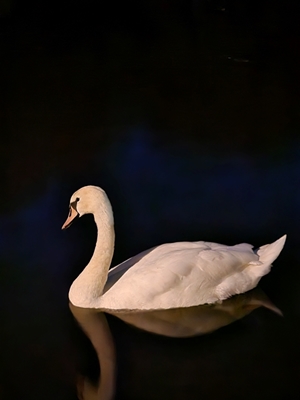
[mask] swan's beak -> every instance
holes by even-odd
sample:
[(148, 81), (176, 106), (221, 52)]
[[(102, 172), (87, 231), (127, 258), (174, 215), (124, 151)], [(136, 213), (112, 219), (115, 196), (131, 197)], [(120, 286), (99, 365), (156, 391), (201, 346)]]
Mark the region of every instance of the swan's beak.
[(74, 220), (75, 218), (79, 216), (78, 212), (71, 206), (70, 205), (70, 209), (68, 217), (62, 227), (62, 230), (67, 229), (71, 224)]

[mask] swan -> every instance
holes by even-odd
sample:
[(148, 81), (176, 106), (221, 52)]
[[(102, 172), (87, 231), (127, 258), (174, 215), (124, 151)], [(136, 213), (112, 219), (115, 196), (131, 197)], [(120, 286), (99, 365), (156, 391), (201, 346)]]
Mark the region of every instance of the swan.
[(252, 245), (245, 243), (229, 246), (205, 241), (166, 243), (145, 251), (129, 259), (109, 270), (114, 250), (114, 222), (111, 204), (104, 190), (99, 187), (90, 185), (80, 188), (71, 196), (68, 216), (61, 229), (67, 229), (75, 219), (85, 214), (93, 214), (97, 229), (97, 240), (93, 254), (88, 264), (71, 285), (69, 292), (69, 300), (76, 307), (97, 309), (111, 313), (135, 311), (158, 310), (189, 307), (204, 304), (210, 304), (222, 301), (234, 295), (243, 293), (256, 287), (260, 279), (270, 271), (271, 264), (279, 255), (284, 245), (286, 238), (286, 234), (273, 243), (262, 246), (254, 251)]

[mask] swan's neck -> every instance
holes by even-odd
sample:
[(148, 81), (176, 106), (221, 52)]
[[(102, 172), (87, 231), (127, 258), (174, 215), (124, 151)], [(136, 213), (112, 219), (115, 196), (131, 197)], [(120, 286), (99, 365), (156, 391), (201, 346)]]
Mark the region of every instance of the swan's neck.
[(97, 227), (97, 240), (93, 255), (89, 263), (73, 283), (69, 292), (69, 298), (72, 304), (79, 307), (92, 308), (97, 307), (96, 303), (102, 295), (105, 284), (107, 280), (108, 271), (110, 266), (114, 250), (114, 227), (112, 218), (106, 214), (100, 213), (95, 213), (94, 216)]

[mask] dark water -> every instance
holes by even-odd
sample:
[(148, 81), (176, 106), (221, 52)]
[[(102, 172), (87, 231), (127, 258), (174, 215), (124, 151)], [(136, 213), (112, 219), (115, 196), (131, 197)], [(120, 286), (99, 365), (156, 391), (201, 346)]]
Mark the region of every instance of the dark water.
[[(288, 345), (283, 345), (282, 326), (274, 316), (264, 312), (257, 312), (247, 318), (239, 320), (260, 307), (274, 307), (266, 296), (261, 290), (254, 290), (244, 295), (236, 296), (220, 305), (212, 306), (200, 306), (188, 309), (161, 311), (126, 315), (126, 319), (136, 326), (161, 335), (155, 336), (124, 325), (118, 320), (108, 316), (108, 325), (104, 322), (105, 315), (72, 307), (72, 312), (90, 338), (96, 348), (102, 372), (99, 380), (92, 390), (86, 377), (82, 387), (78, 382), (78, 389), (83, 398), (93, 398), (91, 392), (98, 392), (99, 398), (109, 398), (115, 388), (116, 398), (177, 398), (214, 398), (221, 395), (226, 398), (250, 398), (255, 395), (259, 398), (273, 398), (279, 394), (278, 390), (285, 388), (285, 395), (297, 395), (297, 385), (295, 381), (298, 369), (291, 365), (287, 374), (283, 373), (278, 364), (287, 362)], [(276, 338), (269, 337), (273, 329), (277, 331)], [(208, 336), (194, 337), (205, 332)], [(241, 321), (230, 326), (236, 319)], [(281, 342), (284, 348), (278, 351)], [(280, 379), (280, 383), (276, 382), (276, 378)], [(125, 317), (120, 314), (119, 319)]]
[[(224, 398), (249, 398), (269, 399), (298, 398), (299, 388), (299, 304), (297, 300), (297, 283), (289, 277), (293, 270), (286, 250), (276, 262), (270, 275), (264, 278), (260, 289), (228, 300), (221, 305), (197, 307), (154, 316), (149, 315), (127, 316), (127, 321), (138, 327), (130, 326), (115, 316), (95, 313), (73, 307), (73, 313), (87, 334), (83, 334), (69, 309), (66, 293), (58, 288), (60, 283), (33, 270), (17, 284), (17, 276), (12, 277), (13, 266), (2, 268), (2, 279), (10, 280), (10, 284), (6, 291), (2, 291), (2, 318), (1, 339), (3, 344), (1, 360), (2, 379), (1, 386), (1, 398), (21, 399), (25, 397), (34, 399), (45, 398), (77, 399), (112, 398), (109, 394), (114, 393), (115, 399), (165, 399), (202, 398), (211, 399), (220, 396)], [(275, 305), (281, 309), (283, 317), (271, 310)], [(102, 367), (99, 381), (99, 360)], [(102, 397), (92, 397), (99, 392)], [(280, 277), (277, 281), (275, 269)], [(149, 333), (137, 328), (145, 328)], [(106, 318), (108, 325), (102, 320)]]
[[(0, 4), (0, 169), (0, 337), (2, 346), (0, 360), (0, 399), (76, 399), (89, 380), (97, 386), (99, 365), (95, 350), (74, 319), (68, 304), (68, 287), (90, 259), (95, 241), (95, 229), (91, 216), (80, 219), (67, 233), (59, 230), (66, 217), (70, 195), (81, 186), (91, 184), (102, 186), (108, 194), (114, 209), (116, 234), (115, 265), (133, 255), (164, 242), (187, 240), (204, 240), (230, 244), (249, 242), (256, 246), (272, 242), (287, 232), (287, 243), (271, 272), (261, 280), (260, 287), (273, 304), (283, 311), (283, 318), (265, 307), (249, 307), (252, 311), (210, 333), (187, 338), (174, 338), (141, 331), (110, 315), (106, 316), (109, 328), (105, 330), (114, 344), (113, 361), (114, 381), (105, 380), (105, 370), (99, 383), (110, 382), (116, 399), (262, 399), (299, 399), (300, 274), (299, 270), (300, 166), (299, 6), (297, 1), (276, 2), (258, 1), (202, 1), (126, 2), (118, 7), (113, 3), (101, 2), (101, 13), (93, 0), (87, 4), (7, 0)], [(167, 332), (172, 336), (180, 329), (172, 321)], [(199, 331), (202, 322), (193, 317), (192, 321)]]

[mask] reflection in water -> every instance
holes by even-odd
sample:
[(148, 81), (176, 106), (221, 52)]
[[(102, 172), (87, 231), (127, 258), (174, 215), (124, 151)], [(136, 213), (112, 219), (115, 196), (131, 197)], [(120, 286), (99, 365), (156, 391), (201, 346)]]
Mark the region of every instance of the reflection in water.
[(101, 371), (101, 380), (97, 386), (92, 385), (88, 379), (82, 379), (78, 385), (78, 395), (80, 400), (109, 400), (114, 398), (115, 386), (116, 365), (115, 356), (115, 348), (112, 336), (105, 316), (103, 313), (95, 312), (95, 310), (79, 308), (74, 306), (70, 302), (70, 308), (75, 318), (91, 341), (97, 355)]
[(122, 320), (138, 328), (161, 335), (172, 337), (189, 337), (209, 333), (229, 324), (245, 316), (255, 309), (262, 306), (268, 308), (281, 315), (281, 311), (276, 307), (260, 289), (255, 289), (244, 294), (232, 297), (221, 303), (184, 308), (165, 310), (157, 310), (149, 312), (124, 313), (114, 314)]
[[(198, 306), (189, 308), (142, 312), (122, 313), (114, 314), (119, 318), (128, 323), (140, 329), (156, 334), (173, 337), (187, 337), (209, 333), (229, 324), (247, 315), (256, 308), (265, 307), (281, 315), (281, 311), (277, 308), (259, 288), (253, 290), (244, 294), (235, 296), (219, 304)], [(70, 303), (70, 308), (75, 318), (91, 341), (94, 348), (97, 354), (101, 372), (101, 378), (97, 385), (93, 385), (87, 378), (81, 378), (77, 385), (78, 397), (81, 400), (109, 400), (114, 398), (116, 377), (116, 360), (115, 347), (108, 323), (104, 314), (91, 309), (78, 308)]]

